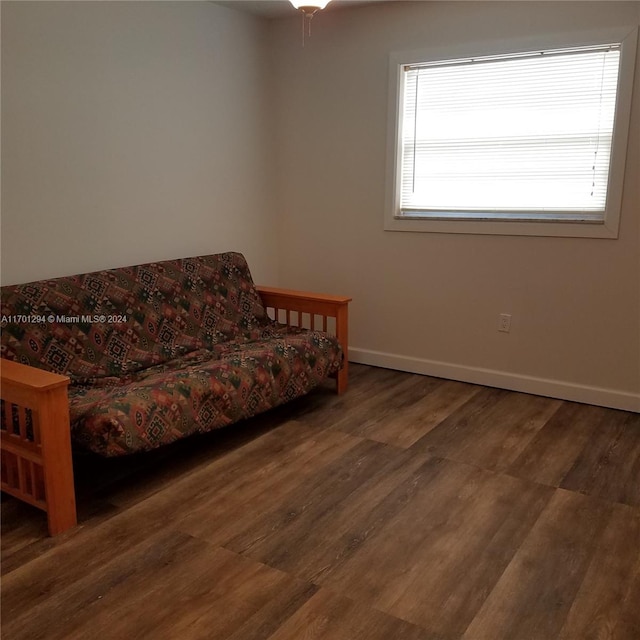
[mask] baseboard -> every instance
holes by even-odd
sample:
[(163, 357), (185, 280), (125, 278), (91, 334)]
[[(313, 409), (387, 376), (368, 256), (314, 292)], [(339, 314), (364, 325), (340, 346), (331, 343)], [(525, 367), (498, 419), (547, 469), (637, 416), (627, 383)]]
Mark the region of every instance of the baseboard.
[(443, 362), (404, 356), (371, 350), (349, 347), (349, 358), (351, 362), (444, 378), (527, 393), (640, 413), (640, 395), (616, 390), (575, 384), (554, 380), (521, 375), (495, 370), (464, 366)]

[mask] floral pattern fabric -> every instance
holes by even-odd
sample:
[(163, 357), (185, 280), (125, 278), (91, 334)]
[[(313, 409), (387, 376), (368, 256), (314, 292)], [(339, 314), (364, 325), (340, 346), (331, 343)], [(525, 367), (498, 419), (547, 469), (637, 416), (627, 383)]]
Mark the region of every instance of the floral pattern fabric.
[(69, 390), (72, 437), (76, 444), (107, 457), (152, 449), (190, 434), (214, 429), (249, 417), (304, 394), (340, 368), (343, 353), (336, 339), (323, 333), (288, 327), (269, 320), (243, 255), (236, 253), (223, 254), (160, 262), (2, 288), (1, 357), (70, 376)]

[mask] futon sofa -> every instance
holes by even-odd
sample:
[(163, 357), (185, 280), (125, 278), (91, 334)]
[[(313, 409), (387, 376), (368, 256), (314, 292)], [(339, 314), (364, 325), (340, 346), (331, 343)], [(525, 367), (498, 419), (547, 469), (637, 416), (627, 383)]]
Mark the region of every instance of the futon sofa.
[(236, 252), (132, 266), (2, 288), (2, 332), (0, 341), (2, 362), (2, 489), (47, 511), (50, 534), (54, 535), (76, 524), (71, 445), (108, 457), (147, 451), (194, 433), (209, 431), (247, 418), (305, 394), (326, 379), (335, 376), (339, 393), (347, 389), (347, 298), (255, 286), (244, 257)]

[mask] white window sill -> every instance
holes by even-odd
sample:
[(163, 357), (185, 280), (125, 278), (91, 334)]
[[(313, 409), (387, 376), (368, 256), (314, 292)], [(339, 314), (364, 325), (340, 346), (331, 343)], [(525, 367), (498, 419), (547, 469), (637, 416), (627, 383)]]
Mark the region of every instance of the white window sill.
[(586, 238), (603, 238), (614, 239), (618, 237), (617, 225), (608, 226), (606, 222), (582, 221), (534, 221), (519, 219), (506, 220), (484, 219), (449, 219), (442, 217), (417, 218), (413, 217), (389, 217), (385, 219), (384, 230), (389, 231), (474, 234), (489, 235), (529, 236), (567, 237)]

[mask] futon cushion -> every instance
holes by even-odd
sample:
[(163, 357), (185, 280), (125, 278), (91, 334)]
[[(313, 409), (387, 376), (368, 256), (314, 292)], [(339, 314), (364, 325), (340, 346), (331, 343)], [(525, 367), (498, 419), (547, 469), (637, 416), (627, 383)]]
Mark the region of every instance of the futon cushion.
[(146, 368), (164, 363), (194, 351), (228, 341), (256, 339), (269, 321), (265, 309), (253, 283), (247, 263), (241, 253), (227, 253), (146, 264), (11, 286), (2, 287), (2, 315), (10, 321), (3, 323), (2, 357), (70, 376), (72, 383), (88, 384), (97, 382), (102, 378), (113, 378), (114, 382)]
[(237, 252), (159, 262), (12, 286), (2, 287), (2, 357), (71, 377), (69, 392), (73, 444), (108, 457), (153, 449), (195, 432), (208, 431), (254, 415), (306, 393), (340, 368), (343, 355), (339, 341), (325, 334), (280, 325), (268, 317), (243, 256)]
[(266, 331), (273, 337), (261, 340), (222, 344), (213, 349), (196, 351), (183, 358), (144, 371), (122, 384), (110, 386), (74, 386), (70, 392), (70, 408), (73, 438), (76, 444), (105, 456), (116, 456), (155, 448), (196, 432), (209, 431), (255, 415), (306, 393), (339, 369), (342, 355), (341, 347), (336, 339), (320, 332), (312, 332), (274, 325)]

